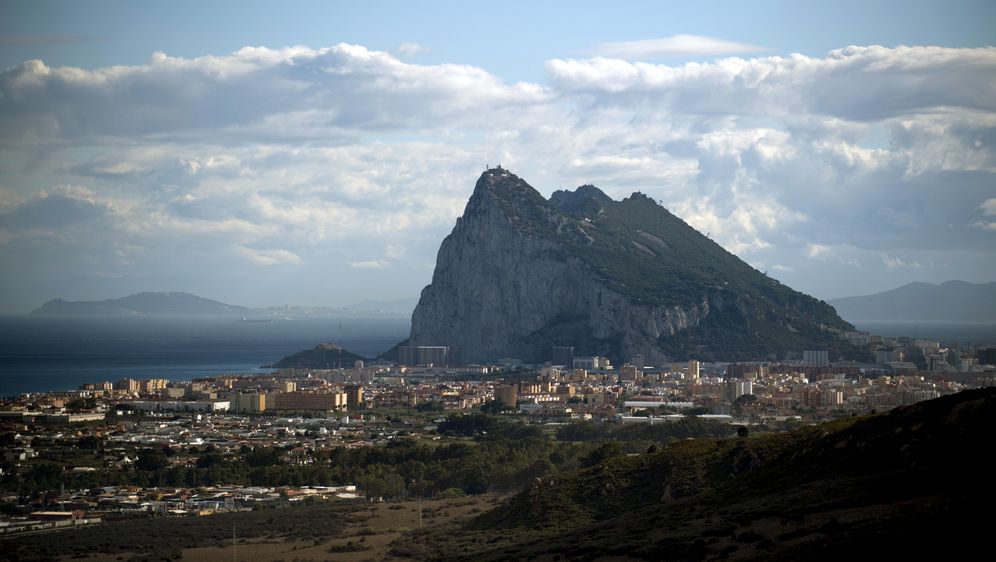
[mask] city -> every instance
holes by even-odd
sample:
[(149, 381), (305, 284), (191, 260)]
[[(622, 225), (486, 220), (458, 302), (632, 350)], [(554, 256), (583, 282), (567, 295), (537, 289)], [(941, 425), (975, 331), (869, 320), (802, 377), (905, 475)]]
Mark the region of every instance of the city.
[[(693, 418), (714, 426), (739, 427), (755, 432), (774, 432), (849, 416), (872, 414), (969, 389), (996, 385), (996, 348), (942, 347), (936, 341), (881, 337), (853, 331), (847, 339), (874, 352), (877, 363), (830, 362), (826, 351), (803, 351), (801, 360), (723, 364), (692, 361), (661, 366), (645, 365), (640, 359), (615, 367), (604, 357), (574, 356), (572, 347), (554, 347), (549, 364), (440, 366), (433, 363), (459, 354), (444, 347), (408, 347), (400, 350), (409, 365), (357, 362), (349, 369), (283, 369), (260, 375), (237, 375), (180, 381), (127, 379), (85, 384), (73, 391), (25, 394), (0, 402), (0, 432), (3, 438), (1, 533), (15, 533), (97, 522), (129, 514), (177, 516), (244, 510), (268, 503), (380, 500), (420, 493), (429, 495), (491, 492), (489, 486), (441, 491), (430, 484), (392, 478), (349, 481), (348, 471), (334, 470), (342, 450), (384, 447), (401, 442), (459, 442), (469, 435), (458, 421), (463, 416), (493, 416), (536, 427), (569, 441), (572, 427), (585, 424), (622, 432), (627, 425), (657, 425), (662, 436)], [(229, 481), (221, 467), (237, 458), (252, 467), (283, 465), (290, 473), (279, 477), (239, 474)], [(295, 478), (295, 469), (323, 466), (326, 470)], [(159, 479), (151, 486), (137, 486), (142, 480), (143, 470)], [(724, 430), (713, 428), (702, 435), (724, 435)]]

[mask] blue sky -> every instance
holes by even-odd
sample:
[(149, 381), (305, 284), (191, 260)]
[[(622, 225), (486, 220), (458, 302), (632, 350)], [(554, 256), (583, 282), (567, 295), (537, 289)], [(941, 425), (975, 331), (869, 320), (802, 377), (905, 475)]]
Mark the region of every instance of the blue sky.
[(107, 298), (143, 290), (185, 290), (242, 305), (343, 304), (364, 299), (414, 297), (430, 279), (437, 245), (451, 228), (485, 163), (501, 162), (545, 193), (592, 182), (617, 198), (642, 190), (749, 262), (796, 288), (824, 298), (881, 291), (913, 280), (994, 280), (996, 270), (996, 3), (990, 2), (626, 2), (622, 3), (508, 2), (489, 4), (458, 2), (7, 2), (0, 9), (0, 312), (24, 312), (51, 298)]
[[(3, 3), (0, 34), (7, 37), (52, 38), (78, 42), (3, 44), (0, 66), (6, 68), (37, 57), (51, 64), (92, 68), (122, 64), (143, 64), (155, 50), (190, 58), (208, 54), (223, 55), (248, 45), (276, 48), (297, 45), (317, 47), (347, 42), (378, 50), (392, 50), (404, 42), (415, 42), (428, 48), (418, 59), (427, 64), (448, 62), (477, 65), (507, 80), (542, 80), (542, 63), (551, 58), (583, 55), (598, 43), (664, 37), (682, 34), (703, 35), (767, 47), (771, 53), (820, 55), (845, 45), (934, 45), (971, 48), (992, 45), (996, 39), (996, 3), (987, 1), (907, 2), (842, 1), (830, 2), (769, 1), (765, 2), (620, 2), (610, 6), (604, 2), (329, 2), (191, 1), (157, 2), (110, 1), (86, 2), (9, 0)], [(672, 57), (671, 62), (683, 62), (690, 57)]]

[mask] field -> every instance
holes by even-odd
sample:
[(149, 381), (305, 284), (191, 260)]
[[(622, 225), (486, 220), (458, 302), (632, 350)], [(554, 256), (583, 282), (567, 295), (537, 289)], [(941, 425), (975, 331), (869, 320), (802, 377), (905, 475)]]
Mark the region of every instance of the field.
[[(6, 539), (0, 542), (0, 561), (85, 560), (97, 562), (184, 560), (199, 562), (216, 562), (220, 560), (281, 561), (331, 560), (354, 561), (392, 559), (390, 543), (406, 532), (419, 527), (419, 501), (407, 501), (369, 503), (364, 502), (323, 504), (175, 519), (146, 519), (111, 522), (99, 526)], [(492, 494), (472, 497), (421, 501), (423, 527), (449, 526), (494, 507), (502, 498)], [(236, 543), (233, 549), (233, 527)]]

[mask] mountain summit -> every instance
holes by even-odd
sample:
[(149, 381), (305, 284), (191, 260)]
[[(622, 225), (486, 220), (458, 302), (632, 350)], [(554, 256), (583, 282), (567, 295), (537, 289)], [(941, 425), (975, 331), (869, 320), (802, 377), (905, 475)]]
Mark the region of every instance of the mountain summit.
[(548, 360), (551, 346), (574, 346), (576, 354), (604, 355), (618, 362), (640, 355), (653, 364), (675, 359), (734, 360), (775, 358), (793, 350), (830, 349), (832, 356), (854, 351), (839, 335), (853, 327), (841, 319), (829, 305), (789, 288), (759, 272), (683, 222), (640, 192), (618, 202), (588, 184), (573, 191), (558, 191), (548, 200), (518, 176), (500, 167), (486, 171), (479, 179), (462, 216), (440, 246), (432, 282), (424, 289), (413, 315), (409, 345), (457, 345), (467, 361), (483, 361), (512, 356), (533, 361)]

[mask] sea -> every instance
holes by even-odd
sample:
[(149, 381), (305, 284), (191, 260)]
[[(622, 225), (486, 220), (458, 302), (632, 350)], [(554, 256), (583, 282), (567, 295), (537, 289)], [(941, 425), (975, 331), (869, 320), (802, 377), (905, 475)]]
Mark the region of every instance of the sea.
[[(374, 357), (386, 351), (408, 336), (410, 321), (409, 316), (353, 316), (273, 320), (268, 322), (243, 322), (236, 319), (202, 318), (45, 318), (26, 316), (0, 316), (0, 396), (75, 389), (84, 384), (128, 378), (162, 378), (173, 381), (227, 374), (250, 374), (270, 371), (261, 367), (290, 354), (309, 349), (322, 342), (340, 342), (345, 349), (365, 357)], [(884, 336), (904, 336), (938, 340), (947, 346), (954, 343), (996, 346), (996, 323), (918, 322), (853, 322), (858, 329)]]
[(26, 316), (0, 316), (0, 396), (75, 389), (84, 384), (128, 378), (162, 378), (173, 381), (227, 374), (250, 374), (270, 371), (261, 367), (293, 353), (309, 349), (322, 342), (341, 343), (344, 349), (366, 357), (374, 357), (388, 350), (408, 336), (411, 321), (409, 316), (354, 316), (246, 321), (232, 318), (45, 318)]

